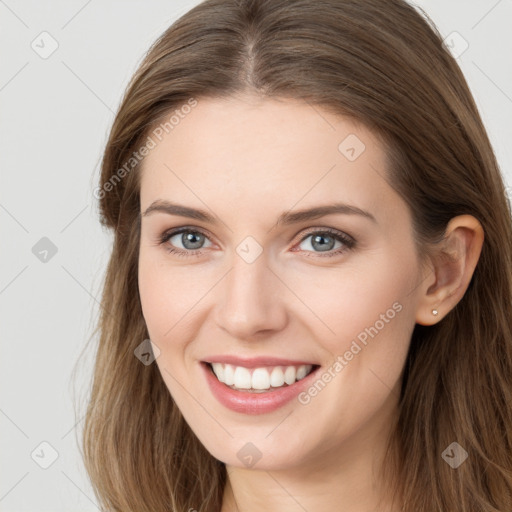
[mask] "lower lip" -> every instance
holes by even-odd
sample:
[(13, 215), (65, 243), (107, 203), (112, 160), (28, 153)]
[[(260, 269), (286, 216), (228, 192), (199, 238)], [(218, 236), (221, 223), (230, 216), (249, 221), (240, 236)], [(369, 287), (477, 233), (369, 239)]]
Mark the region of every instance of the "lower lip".
[(273, 412), (284, 405), (289, 402), (310, 385), (320, 367), (315, 370), (299, 381), (297, 381), (293, 384), (279, 388), (273, 391), (255, 393), (235, 390), (220, 382), (216, 377), (208, 364), (201, 362), (201, 366), (205, 374), (207, 382), (213, 394), (222, 405), (236, 412), (255, 415)]

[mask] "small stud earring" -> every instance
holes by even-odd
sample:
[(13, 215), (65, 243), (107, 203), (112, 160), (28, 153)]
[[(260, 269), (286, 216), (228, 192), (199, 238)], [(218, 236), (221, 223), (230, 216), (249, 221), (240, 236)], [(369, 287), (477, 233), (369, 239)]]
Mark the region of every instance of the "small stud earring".
[(436, 316), (438, 315), (438, 311), (437, 309), (433, 309), (432, 312), (433, 315)]

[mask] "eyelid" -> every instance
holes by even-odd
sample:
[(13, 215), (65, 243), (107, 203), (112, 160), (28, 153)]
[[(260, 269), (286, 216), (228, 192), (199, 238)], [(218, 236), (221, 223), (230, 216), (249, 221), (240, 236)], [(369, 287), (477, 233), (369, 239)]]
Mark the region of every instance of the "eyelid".
[[(186, 232), (198, 233), (203, 235), (211, 241), (212, 236), (208, 232), (207, 230), (193, 226), (182, 226), (180, 227), (172, 228), (164, 231), (162, 234), (158, 235), (158, 243), (164, 243), (174, 236)], [(195, 252), (191, 250), (187, 252)], [(197, 249), (198, 251), (202, 249)]]
[(348, 242), (349, 241), (355, 243), (355, 239), (347, 233), (337, 229), (326, 227), (321, 228), (307, 228), (306, 233), (303, 234), (299, 241), (300, 242), (304, 241), (307, 237), (313, 234), (319, 233), (320, 234), (328, 234), (344, 239)]

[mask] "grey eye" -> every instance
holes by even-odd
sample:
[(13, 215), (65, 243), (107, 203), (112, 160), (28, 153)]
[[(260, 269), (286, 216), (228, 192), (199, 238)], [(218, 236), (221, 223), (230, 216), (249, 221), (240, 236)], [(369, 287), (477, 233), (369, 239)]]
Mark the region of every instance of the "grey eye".
[[(311, 249), (315, 252), (323, 252), (332, 250), (338, 248), (342, 246), (341, 242), (337, 240), (335, 236), (325, 233), (315, 233), (309, 235), (302, 241), (300, 245), (307, 243), (308, 247), (301, 249), (306, 250), (311, 250)], [(335, 247), (336, 242), (338, 242), (338, 247)], [(311, 239), (310, 243), (307, 241)]]
[[(203, 243), (208, 240), (206, 236), (196, 231), (184, 231), (174, 235), (169, 238), (169, 242), (176, 247), (188, 250), (196, 250), (204, 248)], [(177, 237), (177, 242), (173, 241)], [(181, 248), (179, 243), (182, 243)]]

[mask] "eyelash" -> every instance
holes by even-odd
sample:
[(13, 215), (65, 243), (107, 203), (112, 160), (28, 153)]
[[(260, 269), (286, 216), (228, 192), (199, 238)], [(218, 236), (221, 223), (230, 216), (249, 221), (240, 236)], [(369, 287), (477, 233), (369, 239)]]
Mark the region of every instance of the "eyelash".
[[(345, 247), (340, 248), (335, 251), (323, 254), (312, 251), (305, 251), (303, 252), (318, 254), (320, 258), (327, 257), (331, 257), (339, 255), (344, 252), (354, 249), (356, 245), (356, 241), (351, 237), (340, 231), (330, 228), (326, 228), (309, 231), (298, 243), (299, 245), (312, 235), (331, 235), (337, 240), (343, 243)], [(174, 236), (183, 233), (198, 233), (208, 238), (206, 233), (199, 229), (193, 229), (189, 227), (183, 227), (164, 232), (159, 239), (159, 245), (164, 245)], [(201, 256), (203, 253), (201, 249), (191, 250), (183, 250), (170, 246), (165, 248), (167, 252), (174, 254), (181, 257)]]

